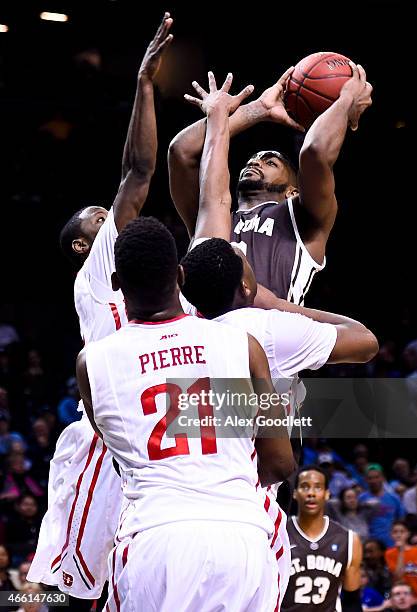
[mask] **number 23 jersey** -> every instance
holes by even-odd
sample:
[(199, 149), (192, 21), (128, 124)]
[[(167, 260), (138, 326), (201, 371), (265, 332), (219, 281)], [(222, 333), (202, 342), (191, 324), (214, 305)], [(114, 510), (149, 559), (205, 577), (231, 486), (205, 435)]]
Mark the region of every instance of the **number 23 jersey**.
[(353, 533), (325, 516), (325, 526), (318, 538), (312, 540), (302, 531), (295, 516), (288, 520), (287, 528), (290, 542), (291, 556), (291, 566), (289, 583), (282, 606), (282, 612), (295, 612), (308, 609), (317, 612), (337, 612), (341, 609), (339, 595), (345, 571), (351, 563), (353, 547)]

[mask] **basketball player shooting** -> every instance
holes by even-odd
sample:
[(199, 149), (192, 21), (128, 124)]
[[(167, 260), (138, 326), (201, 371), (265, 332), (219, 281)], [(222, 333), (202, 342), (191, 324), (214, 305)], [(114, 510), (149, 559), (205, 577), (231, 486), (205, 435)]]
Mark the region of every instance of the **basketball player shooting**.
[[(226, 219), (226, 209), (222, 210), (224, 222), (222, 233), (215, 236), (238, 242), (252, 267), (260, 287), (256, 304), (261, 307), (273, 307), (270, 294), (263, 292), (262, 287), (266, 287), (277, 296), (302, 305), (315, 273), (324, 267), (326, 244), (335, 220), (337, 211), (333, 167), (339, 155), (348, 126), (356, 129), (361, 115), (371, 104), (372, 86), (367, 82), (364, 68), (351, 63), (353, 75), (344, 85), (337, 100), (315, 121), (308, 131), (299, 158), (298, 174), (285, 156), (276, 151), (262, 151), (253, 156), (240, 173), (237, 189), (238, 195), (238, 210), (232, 214), (231, 219)], [(170, 146), (168, 157), (171, 195), (191, 237), (195, 234), (199, 197), (199, 170), (206, 129), (206, 122), (202, 120), (186, 128), (175, 137)], [(261, 121), (270, 121), (301, 129), (288, 115), (284, 106), (285, 87), (293, 71), (290, 67), (278, 81), (255, 101), (241, 106), (229, 118), (229, 129), (232, 136)], [(193, 86), (201, 98), (186, 98), (201, 108), (205, 90), (195, 81)]]

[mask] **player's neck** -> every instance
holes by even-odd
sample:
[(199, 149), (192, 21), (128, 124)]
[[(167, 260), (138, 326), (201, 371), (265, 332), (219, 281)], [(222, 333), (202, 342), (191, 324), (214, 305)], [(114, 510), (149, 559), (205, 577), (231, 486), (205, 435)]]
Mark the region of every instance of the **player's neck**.
[(170, 320), (184, 314), (184, 312), (180, 303), (178, 295), (175, 295), (165, 306), (155, 310), (151, 310), (145, 305), (138, 304), (130, 305), (126, 299), (126, 307), (129, 321), (135, 321), (154, 322)]
[(314, 539), (318, 537), (323, 531), (327, 522), (322, 514), (315, 516), (310, 516), (300, 515), (297, 517), (297, 521), (300, 528), (309, 538)]
[(249, 210), (262, 203), (267, 202), (274, 202), (280, 203), (285, 202), (286, 199), (285, 194), (270, 192), (266, 191), (262, 191), (246, 192), (238, 195), (238, 209)]

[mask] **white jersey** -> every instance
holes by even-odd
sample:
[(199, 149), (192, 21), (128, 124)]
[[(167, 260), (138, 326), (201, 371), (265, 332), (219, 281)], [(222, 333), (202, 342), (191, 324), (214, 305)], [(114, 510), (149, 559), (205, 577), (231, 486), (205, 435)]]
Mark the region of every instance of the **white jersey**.
[[(326, 363), (335, 344), (337, 337), (337, 331), (335, 326), (330, 324), (317, 322), (301, 314), (285, 312), (277, 310), (267, 310), (255, 308), (243, 308), (231, 311), (215, 319), (246, 331), (255, 337), (264, 349), (267, 356), (273, 382), (276, 389), (280, 394), (289, 393), (289, 403), (286, 409), (287, 415), (294, 416), (305, 397), (305, 386), (298, 378), (297, 373), (305, 369), (318, 369)], [(288, 430), (291, 435), (291, 425)]]
[[(100, 597), (107, 575), (107, 557), (114, 544), (123, 497), (119, 478), (112, 464), (112, 457), (104, 444), (93, 431), (87, 417), (84, 413), (82, 419), (66, 427), (58, 440), (51, 466), (48, 489), (48, 510), (42, 522), (36, 553), (28, 575), (31, 581), (53, 585), (75, 597), (91, 599)], [(90, 252), (76, 279), (74, 286), (75, 307), (79, 318), (81, 335), (85, 343), (98, 340), (114, 332), (128, 322), (122, 293), (113, 291), (111, 285), (111, 276), (114, 270), (114, 245), (118, 235), (112, 208), (106, 218), (96, 237)]]
[[(253, 437), (217, 437), (215, 427), (201, 427), (196, 437), (187, 434), (186, 424), (182, 430), (177, 394), (186, 392), (190, 394), (207, 385), (215, 389), (216, 379), (246, 379), (247, 389), (252, 389), (250, 381), (247, 334), (227, 326), (185, 315), (169, 321), (151, 324), (131, 323), (113, 335), (86, 347), (86, 362), (91, 387), (94, 416), (97, 426), (103, 433), (103, 440), (120, 465), (124, 493), (133, 507), (123, 525), (123, 538), (155, 526), (177, 521), (202, 520), (244, 522), (262, 528), (269, 534), (273, 534), (273, 524), (264, 509), (257, 491), (259, 483), (256, 467), (253, 462), (254, 448)], [(179, 425), (177, 438), (166, 437), (167, 424), (174, 421)], [(164, 408), (168, 394), (171, 401), (169, 411)]]
[(335, 326), (327, 323), (320, 323), (298, 313), (292, 313), (275, 310), (267, 310), (255, 308), (241, 308), (229, 312), (216, 318), (216, 321), (222, 322), (244, 330), (254, 336), (264, 349), (268, 359), (272, 379), (293, 377), (299, 372), (305, 369), (317, 370), (326, 363), (335, 345), (337, 337), (337, 331)]
[(127, 322), (124, 300), (121, 290), (116, 292), (112, 289), (111, 276), (115, 270), (114, 257), (114, 247), (118, 234), (114, 218), (113, 208), (111, 208), (91, 247), (91, 251), (77, 275), (74, 286), (74, 295), (75, 307), (79, 318), (81, 335), (85, 343), (98, 340), (114, 332)]

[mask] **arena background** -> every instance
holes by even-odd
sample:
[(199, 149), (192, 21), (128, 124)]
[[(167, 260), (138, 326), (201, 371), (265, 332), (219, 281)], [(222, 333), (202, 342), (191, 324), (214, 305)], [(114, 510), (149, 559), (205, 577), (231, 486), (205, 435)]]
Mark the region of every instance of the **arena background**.
[[(229, 70), (235, 74), (235, 92), (249, 82), (256, 86), (254, 97), (276, 80), (287, 67), (313, 51), (328, 50), (338, 51), (363, 65), (374, 88), (373, 105), (361, 119), (359, 131), (348, 135), (335, 171), (340, 212), (328, 246), (326, 269), (316, 277), (306, 304), (356, 317), (368, 325), (391, 356), (379, 355), (371, 369), (338, 367), (326, 372), (332, 375), (409, 374), (401, 355), (406, 344), (417, 337), (416, 299), (413, 294), (416, 233), (414, 192), (414, 162), (409, 152), (414, 144), (412, 126), (414, 64), (412, 49), (414, 30), (413, 3), (403, 1), (263, 3), (172, 3), (105, 0), (98, 2), (6, 2), (0, 3), (0, 24), (8, 25), (8, 32), (0, 32), (0, 105), (1, 299), (0, 322), (14, 325), (21, 340), (2, 354), (0, 385), (9, 391), (10, 428), (32, 441), (34, 419), (46, 413), (54, 415), (68, 378), (74, 374), (74, 359), (81, 345), (73, 303), (73, 273), (58, 249), (59, 230), (72, 212), (88, 204), (111, 205), (119, 184), (122, 150), (131, 109), (140, 59), (165, 9), (171, 11), (175, 39), (158, 78), (157, 112), (159, 136), (158, 166), (143, 214), (154, 214), (168, 224), (176, 236), (181, 254), (187, 246), (187, 236), (170, 200), (166, 164), (167, 147), (174, 134), (200, 116), (197, 110), (183, 102), (183, 93), (190, 92), (193, 78), (205, 84), (207, 70), (212, 69), (220, 81)], [(267, 122), (233, 140), (230, 157), (233, 178), (251, 153), (259, 149), (278, 148), (295, 158), (301, 142), (288, 130)], [(382, 461), (388, 470), (394, 458), (406, 453), (414, 467), (416, 459), (411, 441), (399, 447), (398, 441), (370, 444), (372, 459)], [(32, 381), (28, 375), (28, 353), (35, 348), (41, 357), (40, 375)], [(65, 23), (39, 20), (39, 14), (45, 10), (66, 13), (70, 19)], [(352, 446), (352, 440), (339, 443), (337, 448), (346, 455)], [(58, 421), (50, 442), (62, 427)]]

